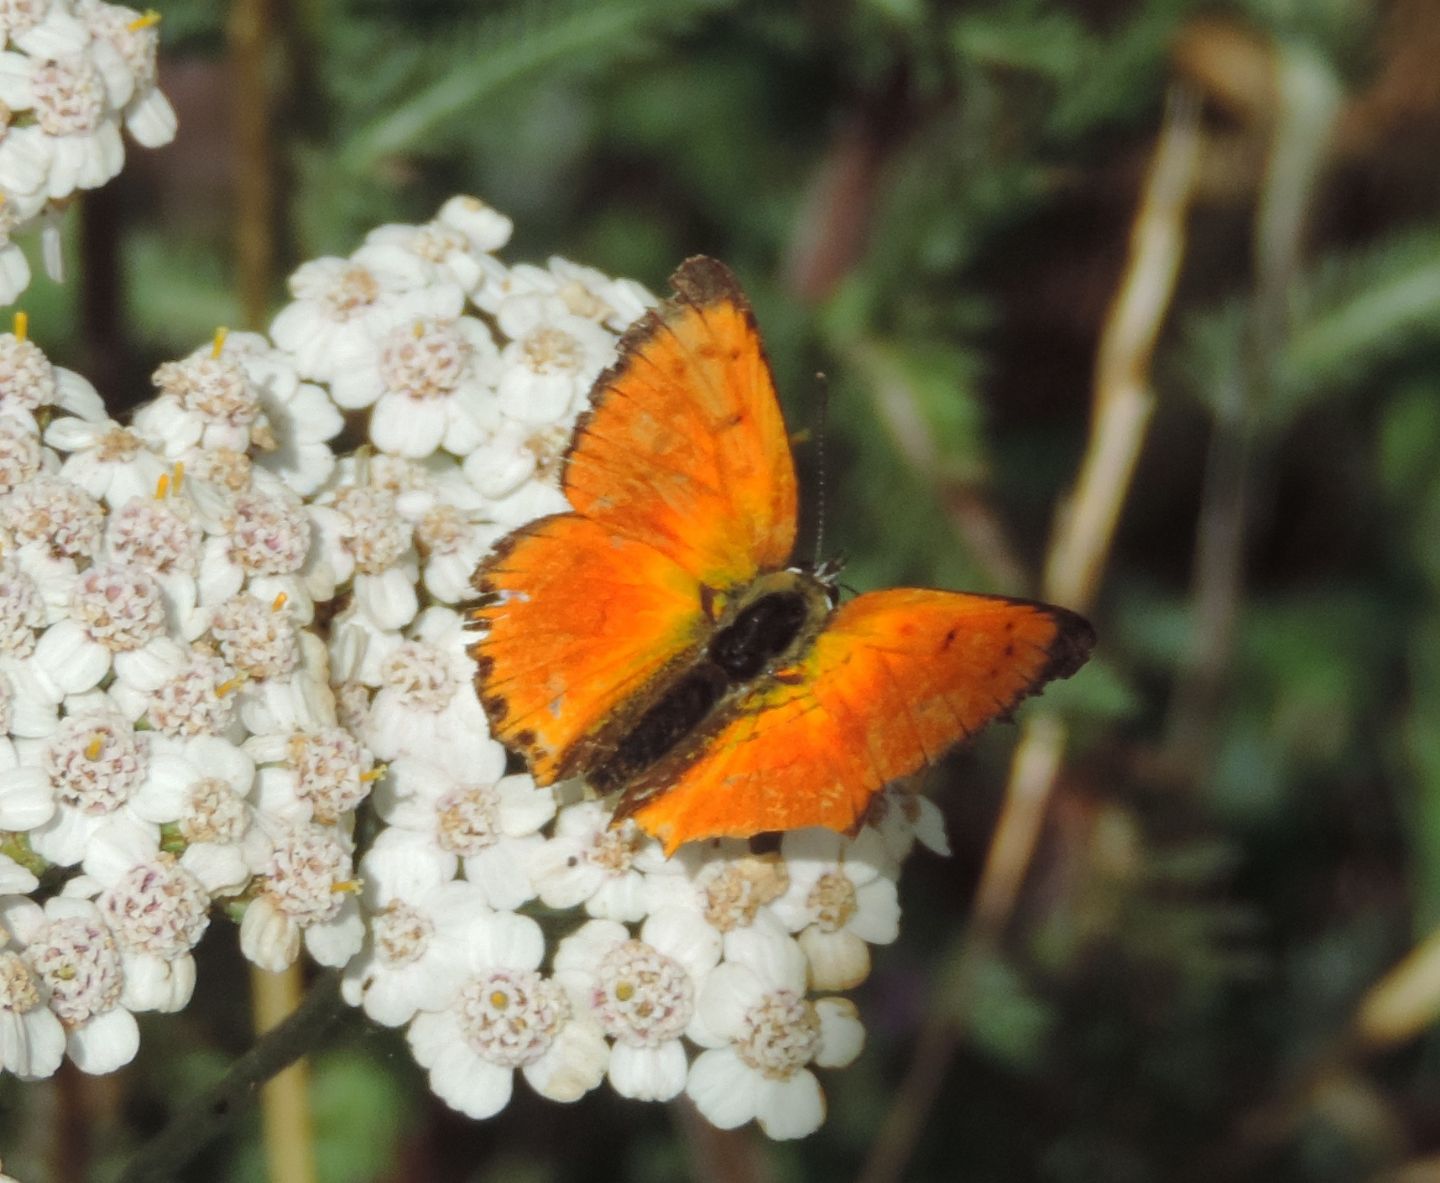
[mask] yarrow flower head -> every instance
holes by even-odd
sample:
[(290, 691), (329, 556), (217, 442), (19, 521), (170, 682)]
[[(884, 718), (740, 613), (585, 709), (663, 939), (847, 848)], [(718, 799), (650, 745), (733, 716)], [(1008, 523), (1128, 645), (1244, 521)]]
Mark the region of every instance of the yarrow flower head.
[[(136, 1012), (181, 1010), (196, 987), (198, 941), (235, 916), (241, 954), (266, 971), (310, 960), (342, 969), (342, 997), (377, 1022), (400, 1029), (438, 1097), (474, 1118), (499, 1112), (521, 1075), (540, 1096), (567, 1103), (602, 1085), (636, 1101), (690, 1096), (705, 1117), (725, 1128), (754, 1120), (772, 1137), (802, 1137), (822, 1121), (825, 1100), (815, 1070), (844, 1066), (860, 1051), (864, 1033), (847, 991), (869, 973), (871, 947), (896, 937), (898, 866), (916, 843), (944, 848), (938, 816), (924, 799), (886, 792), (857, 837), (802, 831), (762, 850), (732, 839), (694, 843), (667, 859), (659, 842), (572, 783), (545, 787), (510, 762), (480, 706), (463, 609), (476, 565), (509, 530), (567, 506), (560, 484), (573, 424), (623, 332), (655, 302), (641, 286), (559, 258), (540, 266), (502, 262), (510, 221), (477, 199), (455, 197), (426, 225), (378, 227), (353, 254), (302, 264), (269, 333), (226, 333), (156, 370), (154, 397), (123, 424), (109, 418), (90, 384), (51, 363), (25, 332), (0, 333), (0, 723), (0, 1056), (0, 1069), (28, 1079), (51, 1075), (67, 1054), (83, 1071), (113, 1071), (136, 1054)], [(10, 186), (26, 216), (115, 166), (120, 122), (145, 144), (165, 137), (172, 118), (155, 85), (153, 21), (100, 0), (0, 0), (0, 98), (14, 118), (0, 133), (0, 195)], [(0, 295), (15, 263), (0, 241)], [(355, 448), (338, 456), (334, 442), (348, 425)]]
[[(176, 130), (175, 112), (156, 85), (157, 19), (102, 0), (30, 0), (6, 4), (0, 14), (0, 98), (8, 125), (0, 135), (0, 214), (5, 238), (37, 228), (54, 243), (46, 241), (46, 266), (55, 280), (62, 277), (54, 212), (78, 190), (101, 187), (119, 173), (125, 158), (121, 127), (141, 146), (158, 147), (172, 140)], [(28, 285), (31, 270), (23, 255), (9, 243), (0, 248), (0, 305), (12, 302)]]

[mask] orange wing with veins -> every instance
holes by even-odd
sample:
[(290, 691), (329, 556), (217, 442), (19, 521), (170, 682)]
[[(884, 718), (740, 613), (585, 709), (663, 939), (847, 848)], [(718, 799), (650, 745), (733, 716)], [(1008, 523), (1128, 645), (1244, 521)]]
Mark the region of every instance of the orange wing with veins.
[(481, 599), (469, 619), (482, 634), (469, 650), (478, 662), (477, 688), (497, 738), (524, 755), (540, 785), (580, 771), (586, 751), (640, 711), (655, 679), (696, 656), (712, 628), (706, 609), (718, 610), (724, 595), (789, 559), (796, 527), (796, 487), (790, 448), (769, 368), (749, 305), (729, 269), (702, 257), (683, 263), (672, 279), (677, 296), (641, 319), (622, 337), (618, 362), (598, 380), (567, 457), (562, 488), (575, 511), (539, 520), (509, 536), (479, 567), (473, 580)]
[(898, 589), (861, 595), (836, 610), (801, 661), (757, 685), (685, 746), (630, 784), (617, 807), (616, 818), (632, 817), (671, 853), (684, 842), (716, 836), (738, 836), (816, 826), (851, 832), (862, 822), (871, 799), (889, 781), (912, 774), (1055, 678), (1070, 676), (1086, 659), (1095, 639), (1089, 624), (1067, 610), (1033, 602), (932, 590)]

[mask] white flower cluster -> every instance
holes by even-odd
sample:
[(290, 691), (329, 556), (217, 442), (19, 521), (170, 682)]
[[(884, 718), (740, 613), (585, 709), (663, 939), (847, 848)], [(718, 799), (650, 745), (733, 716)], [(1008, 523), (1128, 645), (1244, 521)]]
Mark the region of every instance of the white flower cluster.
[(58, 280), (62, 273), (57, 216), (74, 192), (104, 185), (120, 172), (124, 159), (121, 125), (141, 146), (158, 147), (174, 139), (177, 119), (169, 102), (157, 87), (158, 14), (93, 0), (0, 0), (0, 305), (12, 302), (31, 282), (30, 264), (12, 236), (37, 226), (41, 227), (47, 271)]
[[(508, 771), (477, 699), (459, 605), (478, 559), (511, 528), (564, 506), (556, 474), (572, 425), (622, 330), (652, 302), (643, 288), (555, 258), (546, 268), (499, 262), (511, 223), (476, 199), (453, 198), (428, 225), (381, 227), (351, 257), (310, 261), (291, 277), (292, 300), (265, 336), (233, 333), (156, 372), (157, 395), (125, 427), (110, 420), (85, 381), (48, 363), (24, 329), (0, 338), (0, 744), (0, 1067), (27, 1079), (51, 1074), (67, 1053), (83, 1071), (114, 1070), (136, 1052), (135, 1011), (183, 1008), (195, 983), (192, 951), (219, 905), (240, 918), (240, 947), (253, 964), (279, 970), (301, 953), (344, 970), (343, 995), (381, 1024), (402, 1026), (437, 1095), (476, 1118), (505, 1107), (517, 1068), (542, 1096), (572, 1101), (605, 1081), (626, 1097), (662, 1101), (686, 1092), (717, 1126), (757, 1121), (772, 1137), (804, 1136), (822, 1122), (825, 1101), (811, 1067), (842, 1067), (859, 1053), (864, 1033), (847, 991), (869, 974), (869, 946), (896, 937), (898, 867), (916, 840), (944, 849), (937, 811), (925, 800), (892, 792), (876, 822), (853, 840), (819, 830), (791, 833), (768, 855), (737, 842), (695, 843), (670, 860), (630, 823), (611, 829), (606, 805), (551, 791)], [(357, 853), (354, 820), (361, 803), (376, 817), (374, 841)], [(348, 416), (351, 447), (335, 455)]]

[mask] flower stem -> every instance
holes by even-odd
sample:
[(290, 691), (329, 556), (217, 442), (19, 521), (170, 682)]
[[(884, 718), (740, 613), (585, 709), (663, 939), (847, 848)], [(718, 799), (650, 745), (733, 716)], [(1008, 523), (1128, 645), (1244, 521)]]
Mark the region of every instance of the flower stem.
[[(173, 1115), (163, 1130), (133, 1157), (117, 1183), (158, 1183), (176, 1178), (180, 1168), (225, 1129), (229, 1122), (246, 1108), (262, 1085), (318, 1045), (344, 1011), (339, 995), (339, 974), (331, 971), (318, 979), (297, 1007), (238, 1060), (218, 1083)], [(271, 1180), (289, 1179), (271, 1170)]]

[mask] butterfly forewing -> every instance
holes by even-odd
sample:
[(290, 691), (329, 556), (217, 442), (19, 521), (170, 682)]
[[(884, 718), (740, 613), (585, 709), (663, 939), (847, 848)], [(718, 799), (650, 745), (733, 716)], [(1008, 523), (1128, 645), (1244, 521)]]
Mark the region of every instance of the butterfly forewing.
[(591, 410), (578, 426), (566, 464), (563, 490), (577, 512), (669, 556), (709, 588), (728, 589), (745, 585), (760, 571), (781, 567), (790, 557), (795, 538), (796, 494), (793, 462), (770, 371), (749, 306), (730, 270), (712, 259), (687, 260), (672, 278), (677, 296), (639, 321), (621, 341), (619, 362), (596, 382)]

